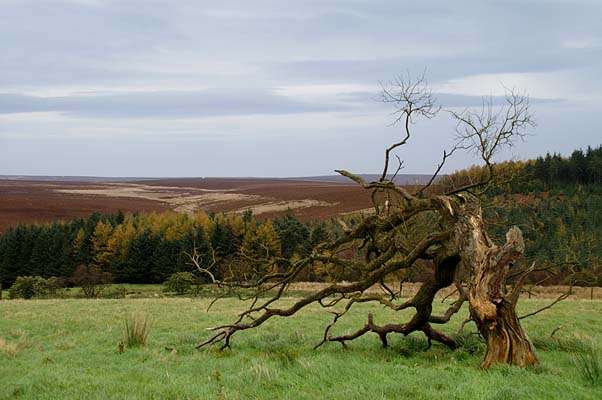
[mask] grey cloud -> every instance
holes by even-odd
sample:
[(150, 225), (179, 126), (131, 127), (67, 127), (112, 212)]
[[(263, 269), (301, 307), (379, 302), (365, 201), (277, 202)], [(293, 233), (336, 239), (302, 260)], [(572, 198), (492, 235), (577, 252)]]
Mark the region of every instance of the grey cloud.
[(409, 71), (415, 73), (426, 69), (428, 79), (432, 82), (438, 82), (478, 74), (541, 72), (550, 72), (570, 69), (602, 67), (602, 47), (590, 49), (568, 49), (539, 53), (535, 50), (529, 57), (514, 57), (504, 54), (490, 55), (486, 54), (463, 56), (420, 57), (414, 56), (364, 60), (360, 59), (336, 60), (330, 59), (299, 61), (275, 64), (269, 67), (271, 72), (278, 76), (295, 82), (310, 81), (316, 83), (331, 82), (358, 82), (375, 83), (378, 79), (384, 80)]
[(305, 82), (374, 81), (387, 78), (403, 69), (420, 70), (427, 65), (433, 80), (453, 78), (478, 73), (545, 71), (600, 64), (602, 49), (566, 49), (562, 42), (583, 36), (602, 38), (602, 27), (599, 23), (602, 4), (591, 1), (523, 1), (487, 2), (480, 0), (465, 1), (462, 6), (446, 1), (413, 4), (385, 1), (308, 1), (292, 2), (271, 1), (214, 3), (185, 0), (174, 3), (155, 1), (99, 1), (98, 5), (79, 2), (21, 0), (2, 5), (3, 22), (0, 26), (0, 44), (4, 51), (0, 56), (3, 67), (0, 84), (31, 86), (133, 82), (138, 84), (151, 83), (173, 83), (222, 84), (230, 77), (217, 67), (203, 72), (194, 72), (194, 68), (215, 60), (237, 64), (241, 72), (236, 78), (243, 84), (260, 86), (281, 84), (286, 81)]
[[(328, 113), (329, 112), (377, 109), (380, 105), (376, 92), (352, 92), (335, 94), (335, 101), (300, 101), (291, 96), (285, 96), (264, 90), (236, 90), (228, 89), (214, 90), (182, 92), (136, 92), (112, 94), (90, 94), (55, 97), (43, 97), (18, 94), (0, 94), (0, 114), (47, 112), (57, 112), (76, 117), (115, 118), (197, 118), (221, 116), (263, 114), (268, 115), (291, 114), (314, 112)], [(435, 93), (438, 104), (447, 107), (464, 107), (477, 106), (482, 103), (482, 97), (441, 93)], [(493, 105), (504, 103), (503, 97), (491, 97)], [(533, 102), (561, 101), (559, 99), (533, 99)]]
[[(502, 96), (479, 96), (463, 95), (437, 92), (433, 92), (436, 104), (444, 108), (473, 107), (477, 107), (482, 105), (484, 100), (495, 106), (506, 104), (506, 99)], [(380, 101), (379, 97), (370, 92), (353, 92), (340, 94), (336, 97), (345, 102), (362, 104), (377, 103)], [(557, 103), (565, 100), (556, 98), (551, 99), (537, 98), (530, 98), (530, 103), (535, 104)]]
[(335, 105), (310, 103), (300, 101), (263, 90), (206, 90), (191, 92), (138, 92), (115, 94), (85, 95), (76, 95), (57, 97), (41, 97), (16, 94), (0, 94), (0, 114), (55, 111), (75, 116), (121, 118), (153, 118), (198, 117), (263, 114), (283, 114), (336, 111), (339, 107)]
[[(538, 130), (542, 134), (525, 154), (534, 155), (546, 150), (569, 151), (574, 147), (600, 139), (596, 119), (600, 112), (602, 53), (602, 1), (593, 0), (467, 0), (460, 3), (447, 0), (416, 2), (381, 0), (311, 0), (295, 1), (267, 0), (215, 2), (192, 0), (4, 0), (0, 9), (0, 66), (0, 153), (0, 172), (32, 171), (31, 164), (38, 161), (37, 173), (77, 174), (83, 159), (90, 173), (102, 175), (109, 167), (111, 174), (160, 174), (166, 166), (154, 161), (173, 150), (170, 174), (185, 174), (189, 167), (179, 156), (175, 137), (179, 132), (188, 139), (202, 137), (193, 152), (211, 155), (199, 161), (200, 174), (267, 174), (277, 169), (281, 175), (322, 174), (349, 161), (357, 172), (378, 171), (383, 148), (391, 139), (386, 130), (388, 108), (375, 102), (378, 80), (387, 80), (400, 73), (426, 70), (432, 85), (477, 74), (559, 72), (542, 80), (544, 86), (557, 75), (568, 81), (545, 93), (561, 93), (564, 88), (572, 91), (571, 101), (560, 104), (554, 99), (534, 99), (534, 108), (541, 117)], [(311, 88), (298, 97), (269, 89), (318, 84), (360, 87), (373, 84), (374, 92), (315, 94)], [(430, 139), (412, 149), (417, 173), (424, 172), (440, 157)], [(291, 115), (284, 118), (254, 118), (252, 123), (232, 118), (198, 123), (190, 118), (252, 114)], [(449, 107), (478, 105), (479, 97), (437, 94), (440, 102)], [(233, 158), (215, 138), (226, 138), (236, 131), (237, 163), (223, 162)], [(113, 148), (117, 139), (125, 153), (98, 152), (87, 143), (93, 137), (99, 148)], [(50, 97), (23, 95), (88, 91), (96, 93)], [(14, 113), (60, 112), (50, 118), (35, 114), (22, 119)], [(434, 133), (445, 131), (441, 126), (425, 124), (419, 130)], [(110, 153), (117, 159), (108, 164), (103, 157)], [(354, 114), (338, 115), (331, 111), (350, 111)], [(307, 112), (323, 113), (309, 119)], [(141, 119), (126, 123), (118, 118)], [(191, 88), (212, 89), (182, 92)], [(459, 159), (459, 168), (469, 161)], [(578, 107), (566, 113), (565, 107)]]

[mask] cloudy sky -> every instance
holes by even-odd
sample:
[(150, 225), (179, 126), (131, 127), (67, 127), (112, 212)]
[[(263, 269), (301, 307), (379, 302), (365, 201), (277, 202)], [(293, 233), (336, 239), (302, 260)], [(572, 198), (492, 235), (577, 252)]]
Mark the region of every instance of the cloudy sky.
[[(329, 174), (337, 167), (370, 174), (381, 169), (383, 148), (401, 134), (399, 128), (389, 126), (392, 119), (390, 106), (377, 102), (379, 83), (402, 73), (420, 74), (426, 67), (428, 80), (442, 105), (454, 109), (480, 104), (480, 95), (502, 95), (505, 86), (528, 91), (538, 125), (527, 141), (499, 156), (503, 158), (525, 158), (550, 151), (568, 154), (573, 148), (602, 144), (599, 120), (602, 110), (602, 0), (431, 1), (327, 0), (316, 1), (94, 0), (0, 0), (0, 174), (127, 176), (295, 176)], [(452, 127), (445, 112), (438, 119), (417, 122), (411, 146), (401, 151), (406, 173), (429, 173), (452, 137)], [(470, 155), (459, 155), (449, 164), (448, 171), (473, 163)]]

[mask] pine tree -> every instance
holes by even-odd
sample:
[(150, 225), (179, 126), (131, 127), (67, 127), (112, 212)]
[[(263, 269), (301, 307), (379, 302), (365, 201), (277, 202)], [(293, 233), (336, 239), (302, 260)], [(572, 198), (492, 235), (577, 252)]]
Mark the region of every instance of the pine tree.
[(153, 267), (153, 254), (158, 242), (157, 238), (153, 235), (149, 229), (145, 229), (142, 233), (138, 234), (133, 240), (131, 244), (127, 260), (123, 264), (123, 268), (118, 272), (121, 274), (116, 277), (122, 282), (143, 283), (154, 283), (152, 271)]
[(93, 263), (103, 268), (108, 268), (110, 264), (112, 254), (108, 246), (113, 229), (110, 224), (101, 220), (97, 223), (93, 233), (91, 241), (92, 241)]
[(282, 256), (288, 258), (296, 254), (304, 256), (308, 254), (311, 249), (311, 245), (309, 239), (311, 235), (307, 226), (298, 221), (293, 215), (286, 215), (286, 216), (275, 220), (273, 224), (281, 244), (281, 250)]

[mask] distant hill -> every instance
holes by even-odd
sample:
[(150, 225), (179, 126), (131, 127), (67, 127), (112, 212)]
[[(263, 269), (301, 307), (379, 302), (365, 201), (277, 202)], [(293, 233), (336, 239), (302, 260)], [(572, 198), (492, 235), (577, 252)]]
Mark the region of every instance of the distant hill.
[[(402, 185), (417, 185), (426, 184), (430, 179), (432, 175), (430, 174), (398, 174), (395, 178), (395, 183)], [(339, 175), (326, 175), (322, 176), (300, 177), (290, 178), (288, 179), (324, 182), (330, 182), (349, 183), (351, 182), (349, 178)], [(380, 179), (380, 174), (357, 174), (368, 182), (375, 181)]]
[[(30, 175), (0, 175), (0, 180), (40, 181), (53, 182), (96, 182), (100, 183), (107, 182), (123, 182), (134, 181), (155, 180), (160, 179), (164, 180), (175, 179), (197, 179), (195, 178), (180, 178), (172, 177), (168, 178), (132, 177), (102, 177), (80, 176), (52, 176)], [(230, 179), (243, 180), (241, 179), (260, 180), (286, 180), (339, 183), (352, 183), (349, 178), (339, 175), (323, 175), (321, 176), (275, 178), (235, 177), (229, 177), (217, 178), (226, 180)], [(418, 185), (427, 183), (431, 176), (430, 174), (398, 174), (395, 179), (395, 183), (402, 185)], [(380, 174), (358, 174), (367, 181), (374, 181), (380, 179)]]
[(141, 180), (152, 179), (150, 178), (118, 177), (102, 177), (80, 176), (55, 176), (33, 175), (0, 175), (0, 180), (30, 181), (59, 182), (119, 182), (137, 180)]

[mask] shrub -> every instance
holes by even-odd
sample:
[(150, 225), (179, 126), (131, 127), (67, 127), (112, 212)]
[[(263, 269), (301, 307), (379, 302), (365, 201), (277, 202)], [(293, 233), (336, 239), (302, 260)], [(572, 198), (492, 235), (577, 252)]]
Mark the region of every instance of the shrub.
[(16, 279), (9, 291), (9, 298), (13, 299), (16, 298), (30, 299), (34, 297), (39, 297), (48, 294), (48, 285), (45, 279), (39, 276), (21, 276), (16, 278)]
[(126, 298), (127, 292), (127, 291), (126, 287), (118, 285), (114, 285), (107, 288), (107, 289), (102, 292), (102, 298), (113, 299)]
[(46, 280), (46, 285), (47, 291), (49, 296), (56, 296), (58, 291), (61, 289), (65, 288), (67, 286), (67, 282), (65, 278), (55, 277), (51, 277), (47, 279)]
[(93, 265), (80, 265), (75, 270), (70, 280), (73, 284), (82, 288), (82, 291), (87, 298), (94, 298), (99, 297), (104, 288), (104, 285), (110, 283), (112, 277), (110, 273), (102, 270), (99, 266)]
[(174, 292), (179, 295), (182, 295), (191, 291), (192, 286), (196, 284), (197, 280), (193, 274), (189, 272), (179, 272), (171, 275), (168, 279), (164, 284), (164, 291), (169, 292)]
[(144, 346), (146, 344), (150, 330), (150, 320), (145, 314), (135, 314), (125, 320), (123, 343), (128, 348)]

